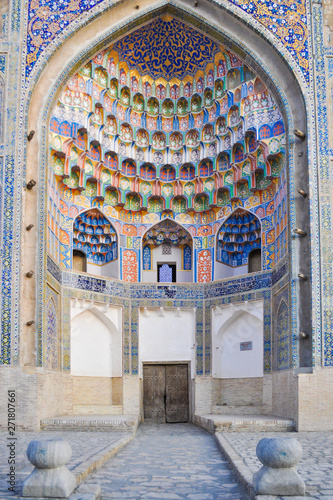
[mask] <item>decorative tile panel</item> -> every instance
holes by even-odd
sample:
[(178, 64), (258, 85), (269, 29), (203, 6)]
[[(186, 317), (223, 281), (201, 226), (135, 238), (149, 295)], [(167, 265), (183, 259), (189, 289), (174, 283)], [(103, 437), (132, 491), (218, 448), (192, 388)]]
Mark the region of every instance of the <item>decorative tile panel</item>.
[[(272, 3), (268, 1), (252, 0), (229, 0), (236, 8), (236, 13), (241, 17), (243, 11), (256, 22), (261, 24), (280, 42), (284, 45), (300, 68), (307, 80), (309, 79), (308, 46), (307, 7), (306, 0), (287, 0), (277, 3)], [(29, 7), (28, 37), (27, 42), (28, 46), (26, 66), (26, 74), (29, 75), (37, 60), (49, 44), (66, 28), (81, 15), (90, 11), (100, 4), (99, 11), (110, 6), (106, 0), (69, 0), (59, 3), (48, 0), (30, 0)], [(141, 38), (148, 34), (143, 31)], [(152, 57), (152, 64), (156, 58)], [(208, 47), (212, 46), (209, 42)], [(139, 53), (136, 58), (140, 57)]]

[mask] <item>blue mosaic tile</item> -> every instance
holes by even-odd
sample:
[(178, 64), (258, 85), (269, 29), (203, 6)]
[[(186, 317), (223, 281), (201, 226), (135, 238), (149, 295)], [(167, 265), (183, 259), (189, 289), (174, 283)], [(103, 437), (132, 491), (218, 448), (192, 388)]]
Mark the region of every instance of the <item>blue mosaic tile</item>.
[(4, 76), (6, 65), (6, 57), (3, 53), (1, 56), (0, 54), (0, 74), (1, 72)]
[[(307, 15), (307, 6), (305, 0), (285, 0), (277, 4), (273, 4), (267, 0), (263, 1), (257, 0), (229, 0), (230, 4), (235, 6), (238, 16), (242, 11), (266, 28), (288, 51), (298, 65), (307, 81), (309, 81), (309, 65)], [(96, 8), (99, 4), (103, 4), (99, 10), (109, 7), (107, 0), (64, 0), (58, 3), (51, 0), (41, 0), (37, 2), (29, 1), (27, 35), (27, 50), (26, 75), (29, 76), (37, 60), (52, 41), (84, 13)]]
[[(219, 46), (209, 38), (176, 19), (167, 20), (159, 18), (154, 20), (149, 24), (142, 26), (133, 34), (126, 36), (115, 44), (114, 49), (119, 52), (121, 58), (126, 61), (131, 69), (136, 69), (142, 75), (150, 75), (155, 79), (162, 77), (168, 79), (177, 78), (181, 80), (187, 75), (195, 76), (196, 72), (200, 69), (204, 70), (208, 62), (213, 62), (214, 56), (219, 50)], [(135, 43), (136, 49), (132, 50)]]
[(11, 364), (11, 337), (12, 325), (11, 321), (12, 305), (11, 292), (12, 294), (12, 269), (13, 247), (13, 219), (14, 207), (12, 201), (14, 193), (14, 158), (8, 155), (5, 159), (5, 170), (4, 209), (3, 233), (2, 265), (2, 299), (1, 322), (2, 336), (0, 364)]
[(62, 273), (60, 269), (48, 255), (47, 260), (47, 271), (57, 280), (59, 284), (62, 284)]

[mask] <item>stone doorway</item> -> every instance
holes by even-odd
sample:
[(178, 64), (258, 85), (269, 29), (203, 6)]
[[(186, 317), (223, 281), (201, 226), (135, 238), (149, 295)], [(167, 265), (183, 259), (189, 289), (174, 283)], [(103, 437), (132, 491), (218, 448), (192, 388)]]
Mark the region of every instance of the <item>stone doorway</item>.
[(177, 423), (189, 421), (189, 404), (188, 381), (188, 364), (143, 364), (143, 395), (144, 419), (156, 423)]

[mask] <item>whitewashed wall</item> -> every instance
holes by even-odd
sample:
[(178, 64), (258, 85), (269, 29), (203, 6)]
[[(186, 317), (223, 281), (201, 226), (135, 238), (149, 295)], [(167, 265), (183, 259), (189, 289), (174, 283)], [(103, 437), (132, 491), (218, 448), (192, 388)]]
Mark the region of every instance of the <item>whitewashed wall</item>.
[(82, 376), (111, 377), (122, 377), (122, 312), (121, 307), (107, 306), (87, 301), (80, 301), (72, 300), (71, 305), (71, 375)]
[(248, 273), (248, 265), (246, 265), (235, 267), (229, 266), (222, 263), (216, 260), (215, 259), (214, 276), (214, 280), (217, 280), (230, 277), (236, 276), (243, 275)]
[[(263, 376), (263, 301), (252, 301), (212, 308), (212, 344), (213, 352), (212, 375), (215, 378), (244, 378), (259, 377)], [(252, 350), (241, 350), (241, 343), (252, 342)]]
[(142, 363), (147, 362), (156, 362), (191, 361), (191, 377), (194, 378), (195, 374), (195, 309), (180, 310), (174, 309), (152, 309), (141, 309), (139, 313), (139, 365), (140, 375), (142, 378)]
[(93, 274), (98, 276), (102, 276), (114, 278), (119, 279), (119, 259), (115, 260), (101, 266), (97, 265), (87, 262), (87, 273)]

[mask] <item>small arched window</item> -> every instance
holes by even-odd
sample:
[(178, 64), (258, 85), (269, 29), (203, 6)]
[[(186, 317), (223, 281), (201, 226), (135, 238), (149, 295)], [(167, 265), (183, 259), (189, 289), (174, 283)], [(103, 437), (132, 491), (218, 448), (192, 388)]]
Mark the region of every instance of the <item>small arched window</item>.
[(73, 267), (72, 265), (73, 270), (79, 271), (82, 272), (86, 272), (87, 270), (87, 261), (85, 253), (79, 250), (73, 250)]
[(249, 253), (248, 260), (248, 273), (252, 273), (261, 271), (261, 250), (259, 249), (254, 249)]

